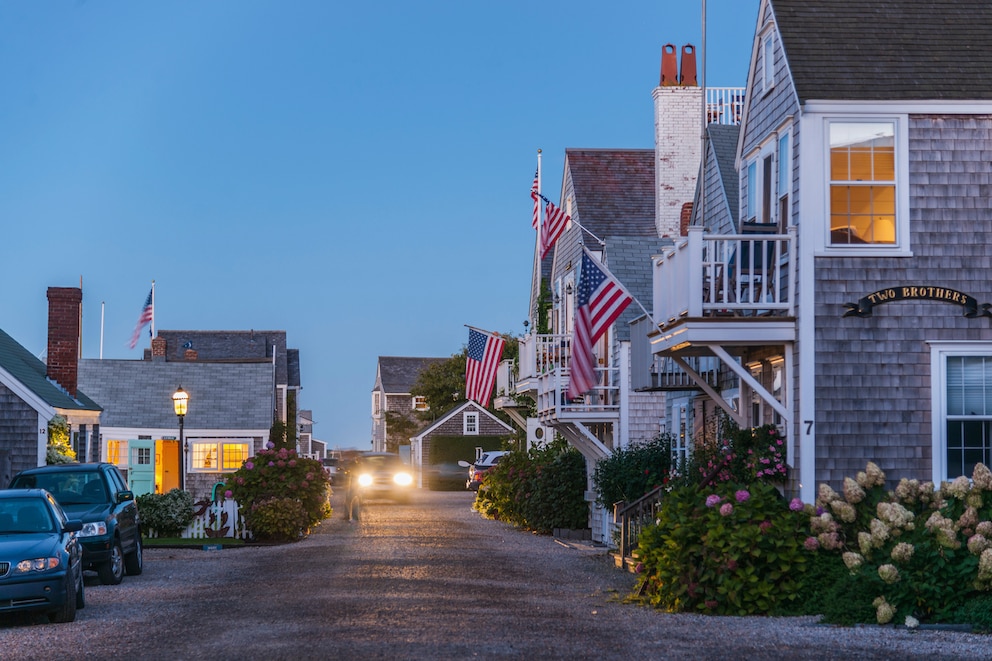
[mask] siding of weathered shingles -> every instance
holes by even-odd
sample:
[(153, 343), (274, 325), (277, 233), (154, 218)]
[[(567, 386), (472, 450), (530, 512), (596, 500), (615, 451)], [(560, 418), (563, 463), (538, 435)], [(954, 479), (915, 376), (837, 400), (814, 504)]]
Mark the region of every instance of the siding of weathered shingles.
[(10, 451), (12, 474), (38, 465), (38, 441), (37, 428), (39, 421), (37, 412), (12, 391), (0, 383), (0, 408), (5, 412), (0, 418), (0, 448)]
[(992, 301), (992, 285), (990, 281), (992, 232), (988, 215), (988, 201), (992, 196), (988, 145), (992, 143), (992, 116), (911, 116), (909, 123), (910, 214), (912, 258), (822, 258), (817, 260), (817, 422), (820, 442), (817, 454), (818, 478), (836, 483), (864, 467), (869, 460), (885, 463), (890, 481), (906, 478), (930, 479), (932, 444), (929, 340), (979, 341), (988, 337), (988, 319), (966, 319), (960, 306), (930, 301), (904, 301), (875, 307), (869, 318), (842, 318), (845, 303), (882, 288), (903, 285), (935, 285), (955, 289), (974, 296), (980, 303)]
[[(780, 38), (776, 33), (773, 50), (775, 66), (774, 87), (765, 94), (751, 89), (743, 131), (740, 196), (739, 202), (742, 216), (746, 207), (746, 192), (751, 183), (747, 179), (747, 159), (773, 131), (783, 126), (790, 117), (799, 118), (799, 107)], [(801, 130), (799, 120), (791, 124), (792, 146), (792, 171), (790, 197), (791, 224), (797, 225), (804, 220), (798, 217), (799, 199), (797, 188), (799, 153), (801, 146)], [(796, 420), (787, 432), (790, 437), (798, 440), (803, 432), (801, 421)], [(760, 77), (764, 65), (763, 50), (758, 47), (755, 77)], [(791, 385), (793, 402), (798, 402), (800, 394), (797, 373)], [(800, 442), (795, 442), (793, 446), (795, 450), (793, 465), (799, 467), (801, 458)], [(759, 36), (772, 17), (769, 11), (762, 19), (758, 31)], [(798, 342), (793, 345), (793, 364), (799, 366)], [(801, 305), (798, 285), (794, 290), (796, 305)], [(802, 254), (802, 246), (798, 246), (797, 254)]]

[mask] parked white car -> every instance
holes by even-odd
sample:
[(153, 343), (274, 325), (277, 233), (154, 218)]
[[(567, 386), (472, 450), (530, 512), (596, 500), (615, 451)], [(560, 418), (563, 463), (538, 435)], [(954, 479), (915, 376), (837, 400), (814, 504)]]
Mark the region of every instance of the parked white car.
[(482, 453), (476, 461), (472, 464), (462, 461), (458, 463), (469, 469), (468, 479), (466, 483), (466, 488), (474, 491), (478, 490), (485, 474), (490, 470), (505, 456), (510, 453), (507, 451), (488, 451)]

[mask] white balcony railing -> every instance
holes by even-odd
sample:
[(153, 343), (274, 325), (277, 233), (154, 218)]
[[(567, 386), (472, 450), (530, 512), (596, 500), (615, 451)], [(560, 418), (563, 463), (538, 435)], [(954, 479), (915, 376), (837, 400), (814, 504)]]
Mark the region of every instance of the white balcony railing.
[(702, 227), (691, 227), (686, 238), (655, 259), (653, 277), (653, 300), (655, 320), (663, 326), (672, 324), (681, 319), (724, 316), (795, 316), (795, 294), (796, 239), (794, 227), (786, 234), (705, 234)]
[(530, 334), (519, 340), (519, 356), (516, 392), (528, 391), (536, 397), (538, 418), (544, 423), (574, 419), (613, 419), (619, 410), (619, 369), (610, 366), (596, 367), (596, 384), (583, 397), (572, 400), (567, 395), (570, 375), (569, 368), (571, 356), (571, 336), (562, 334)]
[(745, 88), (741, 87), (715, 87), (706, 89), (707, 124), (713, 123), (729, 125), (739, 125), (742, 120), (744, 102)]

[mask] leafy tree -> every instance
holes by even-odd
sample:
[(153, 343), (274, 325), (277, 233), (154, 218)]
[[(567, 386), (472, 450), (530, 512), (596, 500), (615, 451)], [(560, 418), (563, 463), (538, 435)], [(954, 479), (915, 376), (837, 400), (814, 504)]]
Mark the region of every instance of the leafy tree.
[(70, 428), (67, 419), (61, 415), (55, 415), (48, 423), (48, 440), (46, 454), (46, 464), (62, 464), (76, 461), (76, 454), (71, 447), (70, 438)]
[(287, 424), (280, 420), (275, 420), (270, 428), (269, 440), (277, 449), (281, 448), (285, 448), (289, 449), (287, 443)]
[(384, 416), (388, 433), (386, 441), (386, 452), (397, 453), (399, 445), (406, 445), (403, 441), (410, 438), (416, 432), (420, 429), (422, 425), (408, 414), (406, 415), (391, 411), (385, 411)]
[(286, 394), (286, 418), (289, 422), (285, 425), (286, 447), (290, 449), (297, 449), (298, 436), (296, 423), (297, 417), (297, 394), (295, 390), (290, 389)]

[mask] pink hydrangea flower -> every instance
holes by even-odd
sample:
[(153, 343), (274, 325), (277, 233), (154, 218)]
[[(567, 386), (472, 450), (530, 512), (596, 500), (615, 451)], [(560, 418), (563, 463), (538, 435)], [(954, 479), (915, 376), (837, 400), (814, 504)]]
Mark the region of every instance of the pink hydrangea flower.
[(712, 494), (707, 497), (706, 502), (706, 506), (709, 508), (715, 507), (721, 501), (721, 497), (715, 494)]
[(730, 515), (733, 511), (733, 505), (730, 503), (724, 503), (720, 509), (720, 514), (725, 517)]
[(807, 537), (804, 543), (804, 546), (807, 551), (816, 551), (820, 545), (817, 537), (812, 537)]
[(224, 498), (229, 499), (233, 497), (233, 492), (230, 490), (226, 490), (224, 494)]
[(802, 511), (804, 508), (804, 504), (800, 498), (794, 498), (790, 501), (789, 508), (790, 510), (796, 512)]
[(252, 470), (254, 467), (254, 463), (250, 461), (246, 462), (245, 466), (248, 470)]
[(738, 490), (735, 494), (735, 499), (740, 503), (746, 502), (750, 497), (750, 493), (746, 490)]

